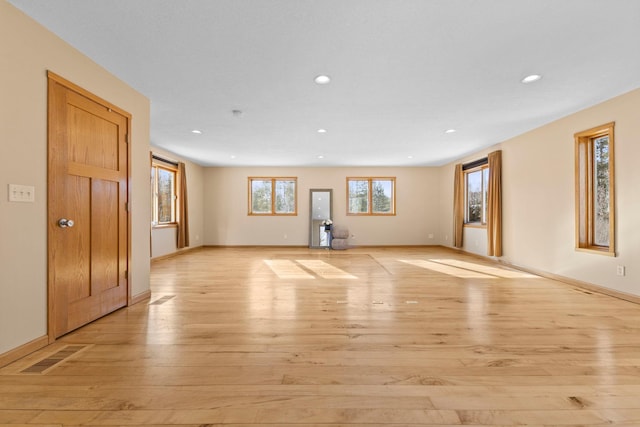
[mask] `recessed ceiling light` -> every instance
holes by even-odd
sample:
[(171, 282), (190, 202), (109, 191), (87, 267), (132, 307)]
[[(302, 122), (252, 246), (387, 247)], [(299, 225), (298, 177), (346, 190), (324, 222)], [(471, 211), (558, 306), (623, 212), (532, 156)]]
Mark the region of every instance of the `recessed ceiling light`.
[(447, 134), (455, 133), (457, 131), (454, 129), (448, 129), (444, 132)]
[(520, 81), (525, 84), (534, 82), (539, 80), (543, 77), (541, 75), (533, 74), (525, 77)]
[(235, 155), (231, 155), (230, 157), (231, 159), (235, 159), (237, 157)]
[(410, 155), (406, 158), (411, 159), (414, 157), (411, 155)]
[(320, 133), (325, 133), (328, 131), (325, 129), (318, 129), (317, 132)]
[(191, 131), (192, 133), (197, 134), (202, 134), (202, 131), (195, 129)]
[(325, 75), (320, 75), (314, 78), (315, 83), (322, 85), (327, 84), (331, 81), (331, 78), (329, 76)]
[(322, 155), (318, 155), (317, 157), (318, 159), (322, 159), (325, 157)]

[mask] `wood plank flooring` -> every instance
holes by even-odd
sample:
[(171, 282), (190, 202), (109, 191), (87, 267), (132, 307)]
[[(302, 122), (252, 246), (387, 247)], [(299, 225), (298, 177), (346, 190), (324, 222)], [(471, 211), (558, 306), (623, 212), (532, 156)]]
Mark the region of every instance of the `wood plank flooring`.
[(157, 262), (152, 265), (152, 300), (121, 310), (63, 337), (52, 345), (0, 370), (0, 425), (57, 426), (368, 426), (606, 426), (615, 425), (640, 426), (640, 306), (511, 269), (441, 248), (352, 249), (345, 252), (294, 248), (207, 248)]

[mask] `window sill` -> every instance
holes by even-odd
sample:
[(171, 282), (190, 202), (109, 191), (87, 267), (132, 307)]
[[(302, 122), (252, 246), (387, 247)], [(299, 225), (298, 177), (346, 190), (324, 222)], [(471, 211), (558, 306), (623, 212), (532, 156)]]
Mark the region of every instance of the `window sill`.
[(578, 247), (574, 249), (578, 252), (581, 252), (594, 254), (612, 257), (616, 257), (617, 256), (615, 252), (611, 252), (608, 248), (603, 249), (597, 248), (584, 248)]
[(466, 228), (472, 228), (485, 229), (487, 228), (486, 224), (476, 223), (465, 223), (463, 226)]
[(176, 228), (178, 227), (178, 223), (166, 223), (168, 224), (164, 224), (152, 225), (152, 229), (157, 229), (172, 228)]
[(248, 216), (264, 217), (277, 216), (289, 216), (289, 217), (293, 216), (297, 216), (297, 213), (254, 213), (250, 212), (249, 211)]
[(386, 217), (396, 216), (396, 213), (347, 213), (347, 216), (388, 216)]

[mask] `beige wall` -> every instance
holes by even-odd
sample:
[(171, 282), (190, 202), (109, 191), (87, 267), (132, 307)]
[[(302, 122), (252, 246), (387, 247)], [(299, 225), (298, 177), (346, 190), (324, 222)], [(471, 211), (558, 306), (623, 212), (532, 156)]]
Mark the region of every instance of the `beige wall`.
[[(184, 250), (202, 246), (204, 237), (203, 204), (204, 188), (204, 168), (179, 156), (153, 146), (151, 148), (152, 152), (170, 160), (184, 162), (186, 167), (189, 217), (189, 228), (190, 246)], [(152, 241), (151, 250), (151, 257), (155, 258), (174, 253), (178, 251), (177, 247), (177, 230), (174, 226), (167, 228), (156, 228), (151, 231), (151, 237)]]
[[(47, 188), (46, 183), (47, 159), (47, 84), (46, 71), (50, 70), (131, 113), (133, 117), (131, 150), (132, 160), (131, 204), (132, 208), (132, 251), (131, 282), (133, 295), (140, 294), (149, 288), (149, 172), (148, 168), (149, 136), (149, 101), (9, 4), (0, 0), (0, 156), (3, 160), (0, 177), (0, 354), (46, 335), (47, 331), (47, 240)], [(35, 186), (35, 203), (8, 203), (8, 183)]]
[[(440, 228), (437, 205), (440, 190), (438, 169), (426, 168), (206, 168), (205, 173), (205, 245), (288, 245), (305, 246), (309, 244), (309, 189), (314, 188), (333, 188), (333, 218), (336, 225), (347, 226), (353, 236), (351, 245), (419, 245), (436, 244), (435, 235)], [(248, 216), (248, 185), (247, 180), (249, 176), (294, 176), (298, 178), (298, 215), (293, 217), (268, 217)], [(347, 176), (396, 176), (396, 215), (391, 217), (375, 216), (346, 216), (346, 180)], [(430, 240), (429, 233), (434, 235)]]
[[(503, 149), (503, 176), (504, 260), (514, 264), (598, 285), (629, 294), (640, 295), (640, 270), (637, 266), (640, 259), (640, 229), (636, 223), (640, 209), (640, 168), (635, 164), (640, 156), (640, 121), (637, 116), (640, 109), (640, 90), (635, 90), (502, 143), (499, 148)], [(575, 224), (574, 141), (573, 134), (609, 122), (615, 122), (615, 150), (616, 240), (617, 258), (575, 251)], [(441, 210), (445, 230), (452, 230), (452, 207), (451, 197), (453, 177), (453, 164), (441, 168), (442, 191), (446, 199)], [(625, 265), (627, 276), (621, 277), (616, 275), (617, 265)]]

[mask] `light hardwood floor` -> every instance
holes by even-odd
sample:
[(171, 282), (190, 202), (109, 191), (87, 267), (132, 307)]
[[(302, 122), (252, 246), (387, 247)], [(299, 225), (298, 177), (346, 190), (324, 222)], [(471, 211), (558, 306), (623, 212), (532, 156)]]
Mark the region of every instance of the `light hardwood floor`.
[[(152, 267), (152, 300), (119, 311), (67, 335), (49, 347), (0, 370), (0, 425), (83, 426), (211, 426), (388, 426), (433, 425), (501, 426), (512, 425), (549, 426), (640, 426), (640, 306), (531, 275), (441, 248), (354, 249), (342, 252), (293, 248), (210, 248), (156, 262)], [(54, 361), (68, 357), (38, 373), (21, 372), (49, 356)]]

